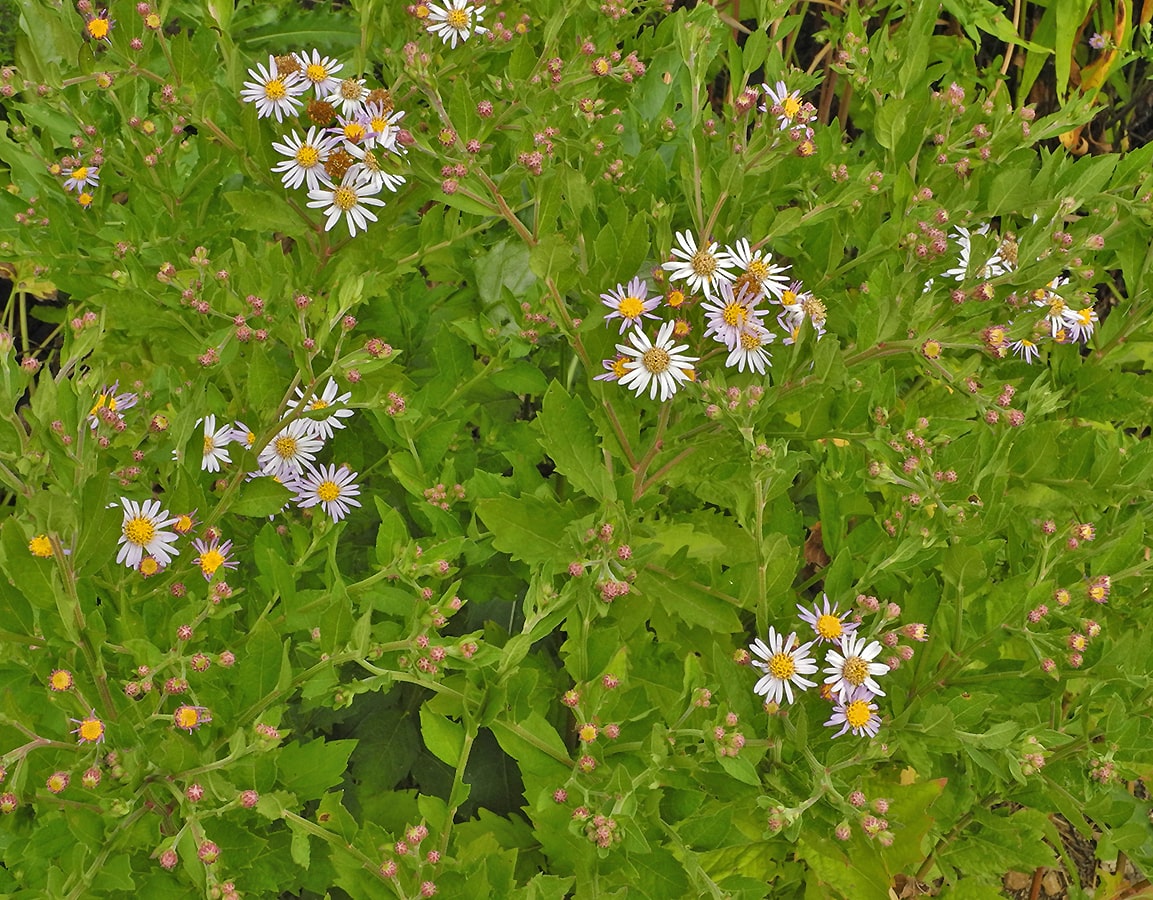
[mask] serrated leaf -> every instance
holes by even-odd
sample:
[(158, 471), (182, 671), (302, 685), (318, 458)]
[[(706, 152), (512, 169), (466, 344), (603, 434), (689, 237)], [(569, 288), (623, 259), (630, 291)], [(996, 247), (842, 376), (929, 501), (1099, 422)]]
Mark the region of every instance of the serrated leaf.
[(580, 491), (602, 502), (616, 500), (615, 487), (604, 464), (603, 455), (597, 447), (596, 434), (593, 424), (581, 402), (571, 397), (559, 383), (554, 381), (546, 391), (537, 421), (540, 429), (539, 441), (560, 472)]
[(269, 517), (280, 511), (289, 501), (293, 495), (285, 486), (271, 477), (258, 477), (242, 486), (239, 497), (229, 510), (239, 515), (254, 517)]

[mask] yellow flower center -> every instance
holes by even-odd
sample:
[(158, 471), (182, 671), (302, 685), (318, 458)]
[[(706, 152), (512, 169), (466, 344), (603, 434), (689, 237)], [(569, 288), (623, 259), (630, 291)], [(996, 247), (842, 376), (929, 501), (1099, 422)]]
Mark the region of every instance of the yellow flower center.
[(1090, 324), (1092, 320), (1093, 308), (1089, 307), (1081, 310), (1076, 314), (1078, 321), (1081, 325), (1086, 326)]
[(347, 186), (341, 186), (336, 189), (333, 196), (333, 202), (341, 210), (346, 212), (357, 205), (358, 198), (356, 192), (351, 188)]
[(64, 790), (67, 785), (67, 776), (61, 773), (55, 773), (48, 778), (47, 786), (50, 791), (54, 793), (58, 793)]
[(363, 92), (363, 88), (356, 79), (349, 78), (342, 81), (340, 87), (339, 93), (341, 98), (347, 100), (357, 100), (361, 98)]
[(1104, 599), (1106, 595), (1104, 587), (1100, 585), (1095, 585), (1089, 588), (1089, 595), (1091, 599), (1098, 602)]
[(322, 502), (331, 502), (337, 499), (340, 495), (340, 487), (334, 482), (330, 480), (325, 480), (316, 489), (317, 495)]
[(815, 629), (819, 636), (827, 640), (834, 640), (842, 636), (843, 629), (840, 617), (827, 613), (820, 616), (817, 620)]
[(358, 122), (349, 122), (343, 128), (344, 137), (351, 142), (358, 143), (364, 138), (366, 131), (363, 125)]
[(797, 301), (797, 294), (790, 289), (786, 289), (782, 295), (781, 301), (783, 305), (790, 306), (795, 305)]
[(644, 305), (642, 300), (634, 296), (625, 296), (619, 303), (618, 310), (622, 317), (627, 318), (635, 318), (641, 315), (643, 311)]
[(848, 658), (845, 662), (842, 670), (842, 674), (845, 681), (854, 686), (858, 686), (864, 683), (869, 676), (868, 663), (860, 657), (853, 656)]
[(288, 460), (294, 458), (298, 453), (298, 443), (296, 439), (290, 436), (282, 436), (275, 439), (274, 444), (274, 452), (282, 459)]
[(869, 721), (871, 717), (871, 712), (868, 701), (864, 700), (854, 700), (845, 705), (845, 720), (850, 727), (856, 729), (865, 726)]
[(1055, 318), (1059, 317), (1065, 310), (1066, 306), (1063, 300), (1059, 298), (1055, 298), (1050, 301), (1048, 316)]
[(749, 264), (747, 272), (759, 281), (763, 281), (765, 277), (769, 274), (769, 268), (765, 261), (760, 259), (754, 259)]
[(595, 725), (590, 723), (582, 726), (579, 732), (579, 737), (582, 742), (589, 743), (595, 740), (597, 736), (597, 729)]
[(144, 19), (146, 27), (154, 30), (159, 28), (161, 24), (161, 20), (158, 14), (154, 13), (149, 13)]
[(1005, 339), (1005, 330), (999, 327), (995, 327), (989, 330), (989, 339), (991, 343), (998, 344), (1003, 343)]
[(89, 35), (93, 38), (98, 40), (106, 38), (110, 30), (109, 21), (103, 18), (98, 17), (90, 20), (87, 24), (87, 28)]
[(747, 351), (752, 351), (761, 347), (762, 341), (758, 335), (752, 332), (741, 332), (740, 337), (740, 342), (743, 349)]
[(210, 578), (215, 572), (225, 561), (224, 555), (217, 548), (211, 548), (199, 556), (199, 565), (203, 574)]
[(768, 662), (768, 671), (771, 676), (779, 680), (789, 680), (796, 672), (796, 665), (791, 655), (786, 653), (781, 652), (773, 655)]
[(146, 577), (150, 577), (156, 574), (160, 569), (159, 562), (154, 558), (149, 556), (142, 559), (139, 566), (139, 570), (142, 575)]
[(420, 3), (415, 6), (414, 11), (416, 18), (420, 19), (424, 19), (428, 17), (430, 13), (430, 11), (427, 5), (423, 3)]
[(178, 727), (189, 729), (195, 727), (199, 724), (200, 718), (199, 712), (194, 707), (181, 707), (176, 712), (174, 716), (175, 722)]
[(671, 361), (671, 357), (665, 350), (655, 347), (646, 351), (641, 358), (642, 365), (652, 374), (660, 374), (666, 371), (670, 367)]
[(686, 298), (684, 292), (677, 290), (673, 290), (668, 295), (666, 299), (667, 304), (674, 309), (677, 308), (683, 304)]
[(309, 405), (309, 410), (319, 410), (327, 408), (330, 404), (321, 398), (315, 398)]
[(743, 304), (734, 302), (726, 304), (722, 313), (722, 318), (726, 325), (733, 327), (738, 327), (743, 325), (748, 315), (748, 308)]
[(827, 315), (826, 307), (822, 301), (814, 297), (809, 297), (802, 302), (802, 308), (809, 318), (815, 324), (822, 324), (825, 322)]
[(88, 174), (88, 168), (83, 166), (73, 170), (72, 174), (72, 178), (78, 181), (86, 181)]
[(295, 155), (295, 160), (300, 167), (305, 168), (311, 168), (317, 165), (320, 161), (320, 156), (319, 152), (314, 146), (305, 144), (298, 149)]
[(81, 720), (77, 733), (80, 740), (88, 742), (94, 742), (99, 740), (104, 734), (105, 727), (102, 721), (94, 718)]
[(72, 687), (74, 682), (72, 674), (65, 670), (57, 670), (52, 673), (50, 677), (50, 687), (56, 691), (63, 691), (68, 690)]
[(716, 271), (718, 267), (716, 258), (710, 253), (704, 250), (699, 250), (691, 257), (690, 264), (694, 272), (698, 275), (706, 277), (711, 277)]
[(389, 125), (387, 119), (381, 116), (377, 116), (370, 119), (369, 125), (372, 131), (379, 134), (383, 133), (388, 129)]
[(282, 79), (278, 78), (274, 78), (265, 83), (265, 94), (268, 99), (276, 101), (284, 99), (287, 95), (287, 89)]
[(381, 166), (380, 162), (374, 153), (371, 151), (366, 150), (362, 162), (366, 170), (376, 173), (381, 171)]
[(94, 200), (94, 195), (86, 191), (77, 196), (77, 201), (81, 206), (86, 208), (90, 206)]
[(150, 520), (141, 516), (135, 516), (123, 524), (123, 534), (130, 543), (142, 547), (146, 546), (154, 539), (156, 532), (156, 527)]
[(41, 534), (34, 537), (29, 543), (29, 550), (32, 555), (41, 558), (46, 558), (52, 555), (52, 547), (50, 539), (45, 535)]
[(185, 514), (178, 517), (176, 521), (173, 525), (174, 530), (181, 534), (184, 534), (191, 530), (194, 524), (191, 515)]
[(784, 99), (781, 105), (784, 115), (791, 119), (795, 118), (799, 112), (802, 105), (800, 99), (792, 94)]
[(691, 329), (690, 323), (683, 319), (677, 319), (674, 323), (673, 336), (679, 338), (684, 338), (690, 333)]
[(622, 378), (627, 372), (626, 364), (628, 361), (628, 357), (622, 355), (617, 357), (614, 361), (612, 369), (613, 375), (618, 379)]
[(463, 9), (452, 9), (448, 11), (445, 21), (448, 26), (456, 30), (467, 30), (470, 22), (470, 15), (468, 11)]
[(313, 63), (308, 65), (305, 70), (305, 74), (308, 80), (314, 83), (321, 83), (329, 77), (327, 68), (320, 64)]
[(215, 445), (213, 437), (209, 435), (205, 435), (203, 445), (203, 455), (207, 456), (215, 451)]

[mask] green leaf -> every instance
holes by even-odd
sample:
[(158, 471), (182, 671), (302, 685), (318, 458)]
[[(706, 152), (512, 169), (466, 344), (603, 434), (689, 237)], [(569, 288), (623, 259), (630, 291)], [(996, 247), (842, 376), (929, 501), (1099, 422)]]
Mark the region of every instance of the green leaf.
[(530, 564), (552, 563), (557, 564), (566, 563), (575, 557), (576, 549), (571, 540), (565, 536), (565, 529), (574, 516), (570, 504), (559, 504), (555, 500), (526, 495), (517, 498), (504, 495), (500, 497), (481, 500), (477, 506), (478, 515), (493, 534), (493, 545), (499, 550)]
[(431, 712), (423, 706), (420, 710), (421, 734), (425, 744), (431, 753), (443, 762), (455, 768), (458, 764), (465, 738), (463, 725)]
[(348, 759), (358, 742), (354, 740), (325, 741), (319, 738), (303, 745), (294, 741), (281, 749), (276, 760), (280, 783), (284, 789), (296, 794), (302, 800), (317, 799), (329, 788), (339, 784), (347, 767)]
[(271, 477), (266, 476), (252, 479), (240, 488), (240, 497), (231, 505), (231, 511), (239, 515), (265, 518), (279, 512), (290, 500), (292, 493), (281, 483)]
[(594, 426), (581, 402), (572, 398), (558, 382), (554, 381), (546, 391), (537, 421), (540, 431), (539, 442), (556, 466), (557, 471), (568, 478), (575, 488), (601, 502), (615, 500), (615, 487), (606, 468), (602, 452), (598, 448)]

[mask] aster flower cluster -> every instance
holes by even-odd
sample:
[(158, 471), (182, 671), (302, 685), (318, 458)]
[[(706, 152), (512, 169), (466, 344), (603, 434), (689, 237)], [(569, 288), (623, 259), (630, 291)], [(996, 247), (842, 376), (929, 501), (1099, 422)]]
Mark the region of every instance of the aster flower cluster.
[(284, 158), (272, 168), (288, 189), (307, 188), (309, 207), (324, 211), (326, 232), (344, 217), (351, 237), (378, 219), (372, 208), (386, 205), (378, 196), (384, 189), (395, 193), (406, 180), (397, 170), (405, 152), (399, 123), (406, 113), (395, 109), (391, 95), (386, 89), (367, 89), (364, 78), (338, 78), (344, 64), (314, 51), (269, 57), (268, 63), (249, 70), (250, 81), (245, 82), (240, 99), (255, 104), (259, 118), (275, 117), (278, 123), (303, 112), (312, 124), (302, 138), (296, 128), (272, 147)]
[[(759, 107), (760, 111), (776, 118), (779, 131), (785, 132), (794, 145), (797, 153), (802, 156), (811, 156), (816, 150), (813, 140), (814, 132), (809, 123), (816, 120), (817, 112), (814, 106), (803, 99), (798, 91), (789, 89), (785, 81), (779, 79), (773, 86), (762, 84), (761, 89), (764, 94), (764, 100)], [(756, 89), (751, 89), (754, 99)]]
[[(986, 328), (982, 333), (982, 343), (995, 358), (1005, 358), (1011, 352), (1030, 364), (1040, 358), (1040, 346), (1047, 342), (1059, 344), (1087, 343), (1092, 337), (1099, 319), (1091, 298), (1083, 291), (1071, 292), (1069, 275), (1061, 274), (1022, 297), (1014, 293), (1007, 298), (1008, 305), (1018, 310), (1037, 309), (1042, 313), (1021, 337), (1011, 339), (1014, 321)], [(1017, 269), (1018, 242), (1010, 232), (999, 238), (992, 233), (990, 223), (985, 223), (972, 230), (958, 226), (952, 235), (958, 246), (957, 263), (942, 274), (962, 285), (975, 280), (981, 282), (969, 292), (959, 286), (950, 292), (955, 302), (963, 302), (969, 298), (985, 301), (993, 299), (995, 290), (992, 280), (1008, 275)], [(993, 252), (974, 257), (974, 236), (993, 241)], [(1059, 231), (1053, 238), (1059, 249), (1067, 249), (1072, 238)], [(944, 246), (940, 229), (928, 228), (930, 238), (940, 234), (932, 242)], [(1097, 237), (1089, 241), (1092, 249), (1100, 249), (1103, 240)], [(931, 279), (925, 285), (926, 292), (932, 288), (935, 280)]]
[[(824, 679), (819, 693), (832, 704), (831, 716), (824, 725), (840, 729), (833, 737), (838, 737), (849, 731), (858, 736), (875, 737), (882, 724), (875, 699), (886, 695), (878, 680), (913, 655), (911, 646), (898, 647), (902, 632), (889, 631), (879, 640), (870, 640), (859, 634), (863, 619), (860, 613), (843, 612), (823, 594), (823, 601), (808, 607), (798, 604), (799, 619), (813, 630), (814, 638), (802, 644), (795, 631), (786, 635), (770, 626), (768, 640), (753, 639), (749, 662), (763, 673), (754, 686), (754, 692), (764, 697), (766, 705), (775, 707), (794, 702), (794, 687), (798, 693), (818, 685), (805, 676), (816, 676), (819, 666), (811, 648), (826, 643)], [(857, 600), (866, 612), (884, 612), (884, 618), (895, 618), (900, 612), (894, 603), (883, 607), (876, 598), (862, 596)], [(916, 631), (903, 632), (915, 640), (928, 640), (922, 625)], [(896, 654), (883, 662), (877, 659), (887, 647), (896, 650)]]
[[(725, 347), (725, 366), (764, 375), (772, 361), (767, 347), (778, 337), (765, 321), (776, 305), (776, 326), (784, 332), (783, 344), (795, 344), (806, 320), (819, 339), (825, 332), (826, 313), (824, 304), (785, 274), (789, 268), (774, 261), (773, 253), (759, 246), (756, 250), (745, 237), (720, 250), (717, 242), (699, 242), (690, 231), (676, 233), (670, 260), (655, 274), (668, 279), (670, 289), (663, 295), (648, 292), (648, 282), (638, 277), (601, 295), (602, 304), (607, 307), (606, 324), (619, 320), (619, 334), (631, 328), (627, 344), (616, 344), (617, 356), (603, 362), (605, 371), (595, 380), (616, 381), (642, 395), (647, 388), (652, 399), (668, 400), (686, 381), (697, 379), (695, 365), (701, 357), (685, 355), (689, 345), (676, 342), (692, 333), (693, 326), (684, 315), (696, 302), (692, 294), (703, 294), (704, 329), (702, 335)], [(660, 325), (655, 340), (644, 331), (644, 319), (660, 321), (659, 309), (667, 308), (675, 318)]]
[[(338, 395), (339, 387), (331, 377), (320, 394), (297, 388), (293, 402), (282, 418), (288, 422), (258, 454), (259, 471), (252, 473), (254, 477), (263, 476), (273, 477), (295, 493), (294, 501), (301, 510), (319, 505), (334, 521), (338, 521), (349, 513), (351, 507), (361, 505), (356, 498), (360, 492), (356, 479), (357, 474), (342, 466), (316, 464), (316, 455), (337, 430), (345, 428), (344, 420), (354, 414), (346, 405), (351, 397), (351, 391)], [(243, 440), (250, 448), (256, 436), (244, 426)], [(304, 417), (304, 413), (315, 413), (327, 411), (321, 418)]]

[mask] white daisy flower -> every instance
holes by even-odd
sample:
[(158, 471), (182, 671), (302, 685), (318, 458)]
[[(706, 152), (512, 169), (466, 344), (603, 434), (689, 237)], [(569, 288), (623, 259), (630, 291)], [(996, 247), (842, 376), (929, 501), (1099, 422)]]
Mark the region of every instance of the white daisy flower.
[(1100, 321), (1093, 306), (1088, 306), (1078, 310), (1067, 309), (1064, 316), (1064, 320), (1069, 329), (1074, 340), (1084, 343), (1088, 342), (1092, 336), (1095, 326)]
[(141, 503), (121, 497), (121, 502), (124, 512), (120, 545), (116, 560), (130, 568), (136, 568), (146, 553), (164, 567), (180, 552), (171, 546), (178, 538), (177, 533), (162, 530), (177, 520), (164, 510), (158, 500), (148, 500)]
[[(337, 404), (346, 404), (351, 398), (351, 391), (338, 396), (339, 387), (335, 379), (330, 377), (322, 393), (318, 396), (311, 391), (306, 399), (301, 387), (296, 388), (294, 402), (286, 412), (284, 418), (301, 410), (306, 411), (327, 410)], [(332, 410), (331, 415), (323, 419), (301, 419), (310, 425), (316, 435), (325, 440), (331, 439), (336, 429), (342, 429), (346, 426), (339, 420), (353, 416), (355, 411), (342, 406)]]
[(81, 193), (88, 189), (97, 187), (99, 183), (99, 167), (93, 166), (79, 166), (67, 169), (63, 173), (66, 178), (64, 185), (66, 190)]
[(669, 272), (669, 281), (686, 280), (691, 291), (702, 291), (707, 299), (711, 299), (718, 285), (733, 282), (733, 276), (728, 269), (733, 265), (726, 252), (717, 253), (718, 242), (713, 242), (705, 248), (699, 249), (695, 237), (686, 230), (675, 235), (679, 247), (674, 247), (670, 253), (676, 260), (663, 263), (662, 268)]
[(318, 505), (336, 522), (346, 516), (352, 506), (360, 507), (361, 503), (354, 498), (360, 494), (360, 487), (354, 482), (358, 474), (343, 466), (321, 466), (317, 469), (309, 466), (306, 474), (288, 486), (296, 492), (296, 502), (301, 509)]
[(313, 49), (310, 57), (307, 52), (295, 54), (295, 58), (301, 67), (301, 74), (305, 82), (313, 88), (317, 99), (323, 99), (337, 90), (341, 81), (335, 77), (343, 68), (343, 64), (328, 57), (322, 57), (317, 49)]
[(364, 121), (362, 112), (358, 112), (350, 116), (338, 116), (336, 125), (327, 128), (328, 134), (342, 140), (348, 145), (355, 146), (364, 142), (369, 133), (368, 129)]
[(221, 463), (232, 463), (231, 459), (227, 449), (228, 444), (232, 441), (234, 431), (231, 425), (226, 424), (217, 429), (215, 414), (210, 414), (203, 419), (204, 429), (202, 471), (219, 472), (221, 468)]
[(339, 139), (328, 135), (318, 134), (318, 128), (312, 125), (302, 141), (295, 130), (281, 143), (273, 142), (273, 149), (287, 158), (272, 167), (273, 173), (282, 173), (282, 182), (287, 188), (296, 189), (305, 182), (310, 190), (318, 189), (321, 185), (331, 183), (323, 165), (332, 150), (339, 145)]
[(738, 294), (730, 283), (722, 282), (719, 287), (719, 298), (706, 300), (702, 305), (707, 327), (702, 336), (712, 336), (731, 350), (740, 343), (740, 335), (750, 324), (765, 328), (762, 319), (766, 311), (757, 309), (756, 305), (763, 295), (747, 290), (742, 290)]
[(1033, 290), (1030, 296), (1032, 305), (1045, 309), (1044, 316), (1049, 326), (1050, 336), (1056, 338), (1061, 330), (1067, 325), (1066, 316), (1069, 310), (1065, 300), (1055, 291), (1069, 283), (1069, 278), (1057, 275), (1046, 287)]
[(398, 154), (404, 154), (404, 149), (397, 141), (400, 131), (399, 123), (406, 114), (404, 110), (387, 111), (384, 104), (378, 101), (366, 105), (361, 115), (363, 123), (368, 131), (363, 145), (371, 149), (383, 149), (390, 150)]
[[(725, 253), (732, 264), (763, 293), (768, 293), (780, 299), (790, 281), (784, 274), (790, 267), (774, 264), (772, 253), (762, 249), (752, 251), (749, 240), (741, 238), (734, 245), (725, 247)], [(736, 281), (744, 280), (740, 275)]]
[(282, 122), (285, 115), (295, 115), (304, 104), (296, 97), (308, 87), (301, 80), (300, 72), (293, 72), (283, 76), (279, 73), (275, 56), (270, 55), (267, 69), (259, 63), (256, 69), (249, 69), (248, 75), (254, 80), (245, 83), (240, 96), (244, 102), (256, 103), (258, 118), (275, 116), (278, 123)]
[(620, 318), (621, 322), (618, 334), (622, 334), (629, 326), (641, 326), (643, 318), (654, 319), (659, 318), (650, 312), (660, 304), (660, 295), (651, 298), (647, 297), (647, 282), (639, 278), (633, 278), (626, 287), (618, 283), (615, 289), (601, 295), (602, 303), (612, 311), (605, 315), (606, 325), (612, 318)]
[(1040, 352), (1037, 344), (1027, 338), (1011, 342), (1010, 347), (1014, 354), (1020, 356), (1027, 363), (1031, 363), (1040, 358)]
[(942, 274), (962, 283), (970, 277), (983, 281), (1006, 274), (1014, 267), (996, 251), (977, 269), (970, 274), (973, 233), (983, 236), (989, 235), (990, 225), (986, 223), (972, 232), (961, 226), (956, 227), (954, 235), (960, 246), (958, 265)]
[(282, 482), (290, 482), (303, 471), (304, 464), (314, 462), (316, 453), (323, 447), (323, 440), (315, 433), (311, 420), (298, 419), (292, 421), (273, 438), (258, 454), (258, 464), (263, 475), (275, 477)]
[(778, 117), (779, 130), (786, 130), (794, 124), (799, 122), (803, 104), (803, 100), (799, 92), (795, 91), (790, 92), (784, 80), (778, 80), (772, 88), (767, 84), (762, 84), (762, 89), (771, 103), (767, 101), (759, 107), (762, 112), (770, 113)]
[(874, 677), (889, 673), (889, 665), (873, 661), (883, 650), (882, 644), (875, 640), (866, 644), (865, 638), (852, 634), (847, 634), (841, 638), (839, 648), (827, 650), (826, 661), (830, 665), (823, 670), (828, 676), (823, 683), (831, 685), (838, 698), (844, 701), (854, 689), (862, 686), (876, 696), (886, 696)]
[(247, 449), (252, 450), (257, 435), (243, 423), (238, 421), (234, 426), (231, 435), (231, 440), (235, 443), (241, 444)]
[(818, 340), (825, 334), (825, 324), (827, 320), (827, 313), (824, 303), (813, 296), (811, 292), (800, 290), (800, 282), (795, 282), (782, 296), (783, 311), (778, 315), (778, 325), (787, 332), (782, 344), (789, 345), (794, 344), (798, 338), (801, 327), (806, 320), (810, 323)]
[(816, 635), (816, 642), (839, 643), (844, 636), (855, 632), (860, 624), (846, 621), (847, 615), (839, 612), (835, 604), (830, 604), (827, 594), (823, 594), (823, 610), (820, 603), (815, 602), (811, 610), (801, 604), (797, 604), (800, 619), (812, 627)]
[(643, 393), (647, 386), (650, 390), (650, 399), (655, 399), (659, 389), (661, 402), (668, 400), (677, 390), (680, 384), (694, 377), (693, 363), (699, 358), (681, 355), (688, 345), (673, 345), (672, 334), (675, 323), (670, 321), (661, 326), (655, 341), (651, 341), (639, 327), (628, 336), (633, 346), (618, 343), (615, 349), (631, 358), (623, 365), (627, 372), (618, 382), (624, 387), (634, 389), (637, 396)]
[(403, 176), (385, 171), (385, 165), (395, 160), (397, 155), (387, 152), (386, 148), (370, 149), (367, 142), (362, 146), (347, 143), (343, 149), (358, 160), (348, 171), (357, 177), (361, 184), (367, 185), (375, 194), (386, 188), (394, 193), (407, 182)]
[(838, 737), (850, 731), (857, 736), (875, 737), (881, 727), (881, 720), (877, 712), (878, 706), (872, 702), (873, 696), (866, 689), (859, 687), (854, 689), (845, 697), (840, 699), (834, 707), (831, 718), (824, 724), (831, 727), (843, 726), (833, 737)]
[(735, 365), (739, 372), (743, 372), (746, 365), (757, 374), (765, 374), (766, 367), (771, 365), (771, 357), (766, 348), (776, 338), (774, 334), (755, 322), (746, 325), (738, 334), (735, 345), (731, 348), (725, 364), (730, 367)]
[(750, 645), (750, 649), (759, 659), (752, 659), (750, 664), (766, 673), (754, 685), (754, 692), (765, 697), (765, 702), (781, 705), (785, 698), (791, 704), (794, 699), (792, 686), (802, 691), (815, 686), (815, 682), (802, 677), (818, 672), (818, 664), (808, 653), (813, 641), (800, 645), (795, 633), (790, 633), (787, 638), (770, 626), (767, 644), (758, 638)]
[(451, 49), (455, 49), (458, 42), (466, 41), (473, 33), (482, 34), (488, 31), (479, 23), (486, 6), (473, 6), (469, 0), (448, 0), (443, 7), (433, 3), (428, 4), (429, 12), (427, 30), (431, 33), (440, 37), (443, 43), (450, 43)]
[(346, 117), (351, 117), (360, 113), (364, 108), (369, 92), (366, 88), (364, 79), (347, 78), (339, 82), (325, 100), (329, 103), (335, 105), (339, 104), (341, 114)]
[(346, 220), (351, 237), (356, 235), (358, 228), (362, 231), (366, 230), (368, 221), (377, 221), (377, 216), (365, 206), (384, 206), (385, 202), (374, 196), (381, 190), (366, 182), (358, 172), (354, 172), (350, 169), (344, 176), (340, 185), (323, 186), (309, 191), (307, 207), (324, 209), (327, 220), (325, 226), (326, 231), (330, 231), (343, 214)]

